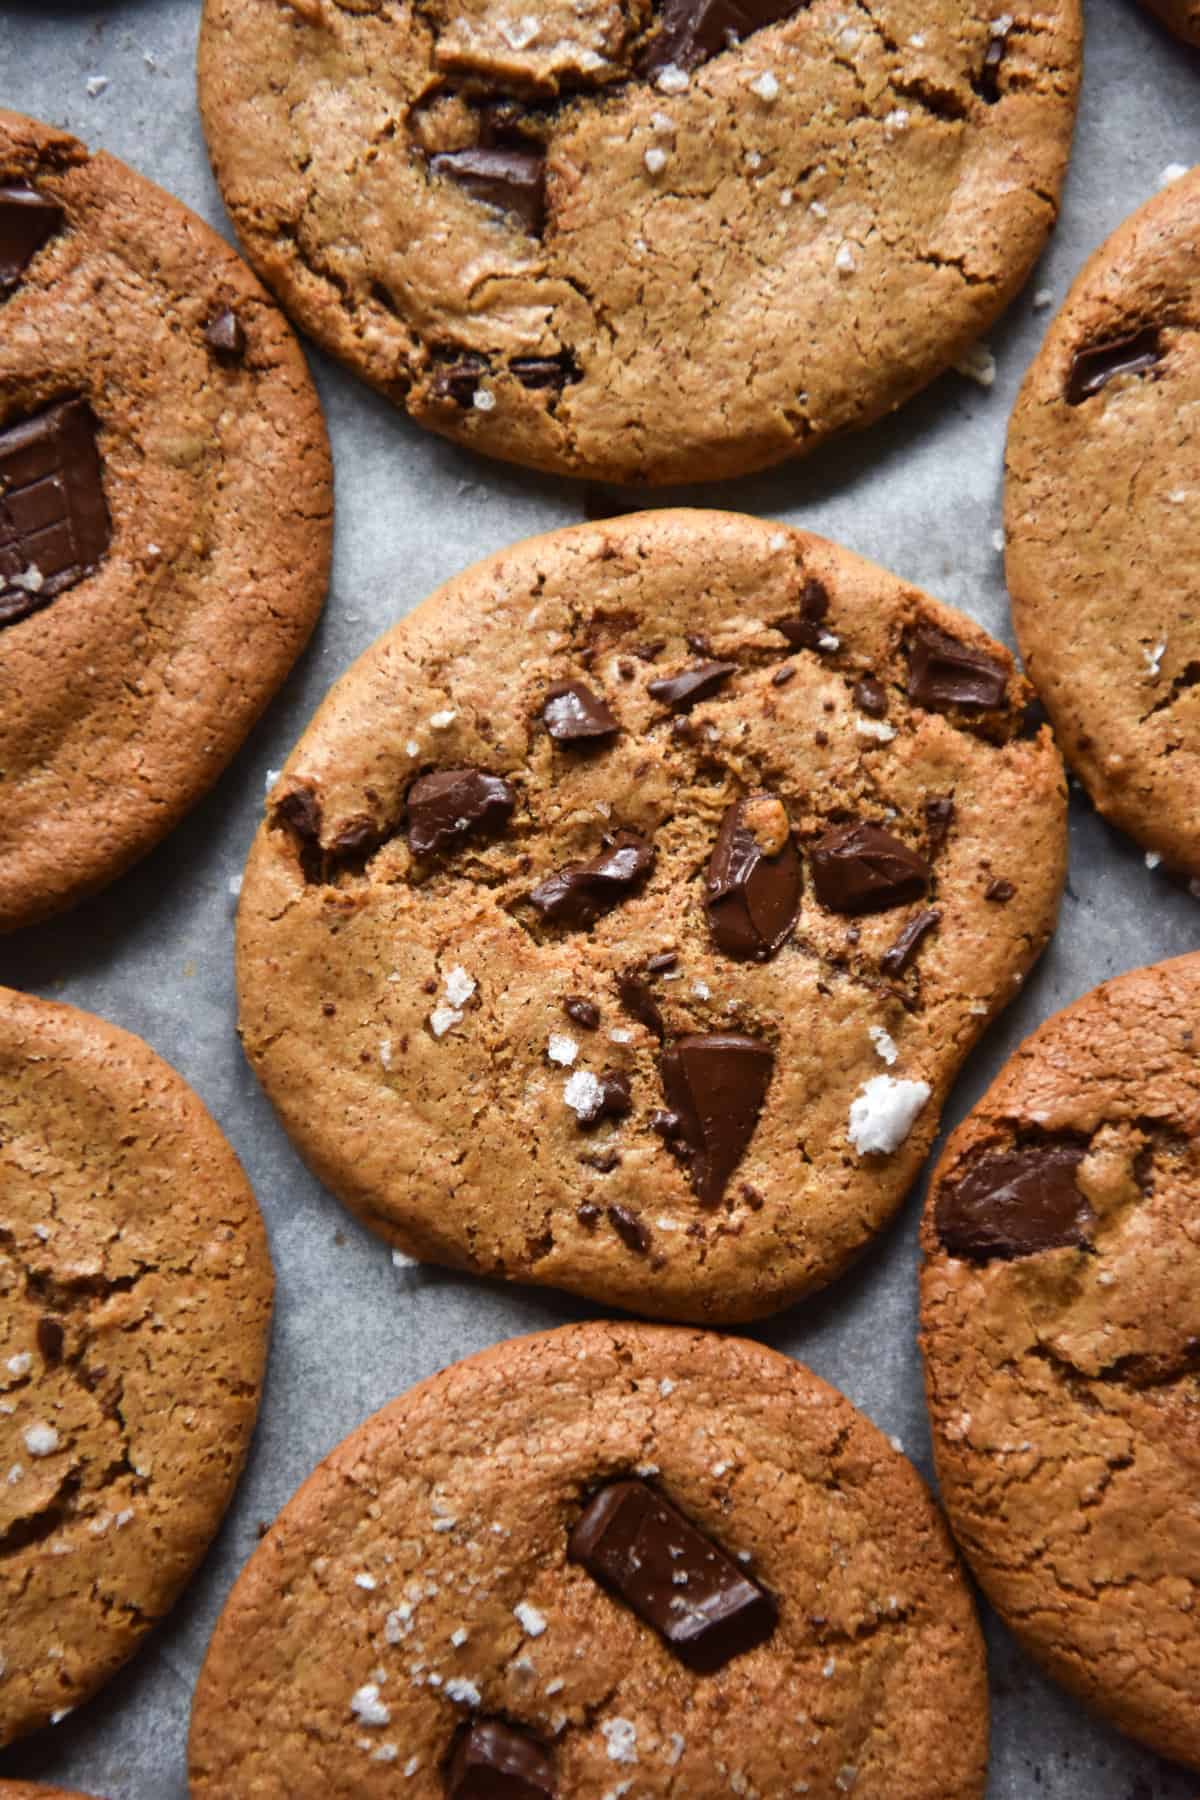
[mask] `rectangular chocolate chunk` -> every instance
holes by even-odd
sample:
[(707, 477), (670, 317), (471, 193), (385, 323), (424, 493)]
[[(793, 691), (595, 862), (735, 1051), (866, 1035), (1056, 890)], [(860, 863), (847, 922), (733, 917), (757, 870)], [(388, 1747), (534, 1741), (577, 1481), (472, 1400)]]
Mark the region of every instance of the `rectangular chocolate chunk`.
[(445, 1791), (448, 1800), (553, 1800), (556, 1790), (553, 1762), (540, 1742), (531, 1735), (500, 1720), (487, 1718), (474, 1721), (459, 1737), (446, 1772)]
[(91, 573), (107, 549), (112, 534), (95, 437), (96, 422), (86, 402), (70, 398), (0, 431), (0, 626), (30, 614)]

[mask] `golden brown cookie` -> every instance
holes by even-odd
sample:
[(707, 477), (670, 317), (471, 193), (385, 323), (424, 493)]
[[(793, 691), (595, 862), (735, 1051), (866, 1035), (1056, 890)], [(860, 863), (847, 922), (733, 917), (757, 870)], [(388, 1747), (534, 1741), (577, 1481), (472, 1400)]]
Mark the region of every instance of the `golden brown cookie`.
[(1177, 179), (1124, 222), (1083, 267), (1028, 374), (1012, 417), (1007, 448), (1006, 568), (1016, 632), (1025, 664), (1051, 716), (1060, 745), (1100, 811), (1146, 846), (1151, 858), (1200, 878), (1200, 685), (1200, 611), (1196, 606), (1200, 492), (1200, 168)]
[(890, 411), (960, 357), (1020, 288), (1053, 223), (1073, 125), (1082, 40), (1077, 0), (1015, 13), (996, 0), (895, 1), (854, 11), (838, 0), (631, 0), (560, 0), (525, 11), (493, 1), (205, 0), (199, 55), (200, 105), (217, 178), (248, 257), (302, 327), (426, 426), (489, 454), (561, 473), (649, 483), (725, 477), (774, 464)]
[(934, 1138), (939, 1110), (963, 1056), (1032, 966), (1053, 924), (1064, 867), (1064, 781), (1050, 734), (1022, 735), (1027, 686), (1004, 650), (968, 619), (832, 543), (737, 514), (681, 511), (637, 514), (516, 544), (454, 579), (369, 649), (333, 689), (274, 785), (244, 879), (237, 932), (241, 1026), (246, 1053), (301, 1153), (344, 1202), (404, 1253), (489, 1275), (547, 1283), (660, 1317), (732, 1321), (766, 1314), (833, 1278), (894, 1212)]
[(501, 1791), (471, 1782), (507, 1754), (527, 1783), (506, 1793), (598, 1800), (603, 1796), (852, 1795), (858, 1800), (968, 1800), (984, 1791), (988, 1703), (982, 1647), (970, 1598), (940, 1518), (916, 1472), (842, 1396), (788, 1359), (749, 1341), (639, 1325), (588, 1324), (504, 1343), (436, 1375), (373, 1416), (332, 1453), (283, 1511), (245, 1570), (218, 1623), (196, 1691), (189, 1753), (193, 1800), (397, 1794), (431, 1800)]
[(1142, 4), (1185, 43), (1200, 47), (1200, 0), (1141, 0)]
[(223, 770), (306, 641), (323, 601), (330, 549), (330, 465), (319, 406), (300, 351), (281, 316), (241, 260), (187, 208), (125, 166), (48, 126), (0, 111), (0, 836), (0, 932), (44, 917), (103, 885), (157, 843)]
[(0, 1778), (0, 1800), (91, 1800), (91, 1797), (79, 1793), (32, 1782), (20, 1781), (6, 1781)]
[(1195, 1502), (1200, 1455), (1200, 1303), (1196, 1273), (1200, 1195), (1200, 955), (1192, 954), (1107, 982), (1047, 1022), (1025, 1042), (947, 1145), (931, 1183), (923, 1231), (922, 1336), (937, 1469), (952, 1527), (987, 1595), (1027, 1649), (1057, 1677), (1123, 1729), (1172, 1759), (1200, 1768), (1200, 1644), (1195, 1611), (1200, 1578), (1200, 1513)]
[(272, 1271), (259, 1211), (235, 1156), (196, 1096), (144, 1043), (91, 1015), (0, 989), (0, 1745), (66, 1714), (106, 1681), (171, 1605), (217, 1529), (244, 1460), (257, 1409), (271, 1311)]

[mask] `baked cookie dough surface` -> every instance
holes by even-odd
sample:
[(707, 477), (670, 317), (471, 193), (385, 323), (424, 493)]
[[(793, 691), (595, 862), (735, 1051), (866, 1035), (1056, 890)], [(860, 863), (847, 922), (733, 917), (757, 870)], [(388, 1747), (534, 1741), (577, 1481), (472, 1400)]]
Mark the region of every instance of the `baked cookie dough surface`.
[(1200, 1060), (1196, 1034), (1200, 955), (1189, 955), (1111, 980), (1051, 1019), (1028, 1039), (948, 1143), (931, 1182), (923, 1234), (922, 1335), (937, 1471), (951, 1525), (983, 1589), (1022, 1643), (1049, 1671), (1121, 1728), (1173, 1760), (1200, 1768), (1200, 1643), (1194, 1618), (1200, 1559), (1196, 1488), (1200, 1457), (1200, 1311), (1195, 1273), (1200, 1172)]
[(1019, 290), (1053, 223), (1070, 142), (1080, 70), (1081, 24), (1076, 0), (1014, 10), (992, 0), (724, 4), (558, 3), (525, 13), (494, 0), (416, 6), (393, 0), (206, 0), (199, 51), (200, 105), (217, 179), (247, 254), (297, 323), (426, 426), (489, 454), (551, 471), (641, 483), (710, 479), (769, 466), (897, 407), (963, 353)]
[[(373, 1416), (332, 1453), (283, 1511), (242, 1575), (217, 1626), (197, 1688), (189, 1747), (193, 1798), (411, 1794), (414, 1800), (501, 1790), (454, 1784), (454, 1758), (466, 1732), (500, 1721), (547, 1765), (521, 1794), (595, 1800), (617, 1793), (710, 1800), (720, 1796), (843, 1795), (883, 1800), (979, 1800), (986, 1770), (987, 1700), (983, 1650), (970, 1598), (943, 1524), (916, 1472), (843, 1397), (791, 1361), (748, 1341), (646, 1326), (589, 1324), (505, 1343), (443, 1371)], [(758, 1595), (760, 1637), (739, 1650), (722, 1637), (720, 1666), (698, 1670), (622, 1598), (664, 1562), (689, 1577), (658, 1589), (659, 1619), (687, 1615), (697, 1579), (694, 1532), (720, 1562), (731, 1609), (741, 1587)], [(580, 1524), (619, 1482), (627, 1504), (676, 1510), (665, 1542), (653, 1521), (624, 1545), (608, 1540), (603, 1578), (580, 1542)]]
[(172, 1604), (216, 1530), (244, 1460), (255, 1418), (266, 1352), (273, 1280), (266, 1238), (255, 1201), (232, 1151), (191, 1090), (139, 1040), (86, 1013), (0, 989), (0, 1720), (0, 1745), (61, 1717), (101, 1687)]
[(832, 543), (737, 514), (673, 510), (571, 528), (503, 550), (450, 582), (367, 651), (329, 694), (276, 781), (246, 869), (238, 916), (239, 1017), (246, 1055), (305, 1160), (351, 1209), (404, 1253), (482, 1274), (555, 1285), (656, 1316), (718, 1322), (762, 1316), (834, 1278), (894, 1212), (934, 1138), (940, 1107), (964, 1055), (1028, 972), (1053, 926), (1064, 867), (1064, 779), (1048, 730), (1024, 736), (1028, 689), (1005, 651), (971, 621)]
[(179, 202), (113, 158), (33, 120), (0, 111), (0, 823), (0, 932), (41, 919), (105, 884), (158, 842), (222, 771), (301, 650), (324, 598), (331, 537), (331, 475), (324, 425), (303, 358), (285, 322), (239, 257)]
[(1174, 181), (1126, 221), (1094, 254), (1076, 280), (1025, 380), (1009, 429), (1005, 504), (1006, 568), (1015, 628), (1026, 667), (1048, 709), (1061, 747), (1100, 811), (1172, 868), (1200, 879), (1200, 576), (1200, 168)]
[(1153, 13), (1179, 38), (1187, 44), (1200, 47), (1200, 4), (1195, 0), (1141, 0), (1147, 9)]

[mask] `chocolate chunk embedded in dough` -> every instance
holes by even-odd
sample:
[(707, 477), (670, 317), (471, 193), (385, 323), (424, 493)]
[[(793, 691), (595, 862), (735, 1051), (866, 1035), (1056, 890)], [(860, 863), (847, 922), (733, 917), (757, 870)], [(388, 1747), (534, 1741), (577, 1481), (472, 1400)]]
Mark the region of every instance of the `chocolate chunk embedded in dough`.
[(1075, 1173), (1086, 1151), (1082, 1145), (1060, 1143), (988, 1155), (940, 1190), (935, 1207), (936, 1232), (950, 1255), (972, 1260), (1013, 1259), (1064, 1246), (1087, 1247), (1095, 1215), (1076, 1184)]
[(582, 682), (558, 683), (548, 691), (542, 714), (548, 733), (557, 743), (568, 743), (604, 740), (617, 734), (620, 729), (619, 723), (604, 700)]
[(585, 926), (626, 897), (651, 869), (654, 859), (654, 848), (634, 833), (623, 832), (616, 835), (611, 845), (590, 862), (568, 864), (553, 873), (532, 890), (528, 898), (546, 921), (573, 926)]
[(86, 401), (71, 398), (0, 430), (0, 625), (12, 623), (34, 612), (96, 570), (110, 543), (111, 525), (104, 494), (101, 462), (96, 443), (97, 423)]
[(544, 158), (538, 153), (516, 149), (478, 147), (436, 154), (430, 160), (430, 167), (436, 173), (448, 176), (475, 199), (503, 210), (517, 217), (532, 235), (540, 234), (545, 219)]
[(690, 1165), (692, 1187), (705, 1205), (716, 1205), (752, 1139), (773, 1074), (774, 1053), (768, 1044), (741, 1034), (685, 1034), (663, 1051), (661, 1070), (664, 1094), (673, 1118), (670, 1136)]
[(437, 771), (418, 778), (409, 789), (407, 803), (409, 845), (414, 854), (425, 855), (444, 848), (479, 830), (496, 830), (506, 824), (516, 804), (516, 792), (506, 780), (476, 768)]
[(914, 631), (909, 654), (908, 698), (918, 705), (933, 710), (956, 706), (971, 709), (993, 710), (1004, 705), (1009, 677), (1002, 664), (985, 652), (967, 645), (936, 627), (923, 622)]
[(675, 711), (687, 711), (701, 700), (709, 698), (723, 686), (729, 675), (735, 672), (737, 665), (731, 662), (707, 661), (670, 676), (659, 678), (649, 683), (648, 690), (651, 696)]
[(669, 65), (690, 71), (761, 28), (797, 13), (805, 0), (664, 0), (659, 14), (659, 28), (639, 62), (639, 72), (651, 77)]
[(725, 814), (708, 866), (705, 895), (710, 931), (718, 947), (730, 956), (768, 958), (780, 948), (794, 928), (802, 890), (801, 861), (792, 843), (786, 810), (776, 796), (762, 793), (734, 803)]
[(814, 844), (810, 851), (814, 885), (822, 905), (842, 914), (856, 914), (882, 910), (920, 898), (928, 888), (930, 873), (928, 864), (901, 840), (877, 826), (861, 822), (832, 829)]
[(1143, 373), (1162, 360), (1163, 353), (1157, 327), (1148, 327), (1075, 352), (1069, 372), (1066, 393), (1067, 403), (1075, 407), (1097, 394), (1118, 375)]
[(10, 290), (17, 285), (36, 252), (62, 227), (64, 215), (61, 207), (26, 181), (16, 181), (0, 186), (0, 294)]
[(535, 1737), (498, 1719), (477, 1719), (459, 1735), (446, 1772), (445, 1791), (448, 1800), (552, 1800), (557, 1792), (553, 1763), (544, 1746)]

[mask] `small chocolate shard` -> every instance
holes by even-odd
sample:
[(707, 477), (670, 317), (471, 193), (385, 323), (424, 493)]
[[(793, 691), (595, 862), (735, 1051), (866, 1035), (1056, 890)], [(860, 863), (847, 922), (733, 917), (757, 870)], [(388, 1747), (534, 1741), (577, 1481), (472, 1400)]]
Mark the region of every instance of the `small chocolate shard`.
[(607, 1072), (597, 1078), (597, 1092), (591, 1104), (582, 1107), (577, 1103), (575, 1107), (577, 1121), (581, 1129), (590, 1129), (605, 1119), (625, 1117), (630, 1112), (632, 1105), (630, 1085), (627, 1077), (621, 1073)]
[(795, 665), (790, 663), (783, 665), (774, 672), (771, 678), (771, 685), (776, 688), (780, 688), (788, 684), (794, 679), (796, 672)]
[(1085, 1154), (1084, 1144), (1054, 1143), (984, 1156), (956, 1180), (943, 1184), (935, 1205), (935, 1226), (942, 1245), (951, 1255), (969, 1260), (1016, 1259), (1057, 1247), (1088, 1248), (1095, 1214), (1076, 1184), (1075, 1174)]
[(12, 624), (35, 612), (94, 572), (111, 542), (111, 523), (104, 495), (102, 469), (96, 441), (97, 422), (86, 402), (69, 398), (0, 430), (0, 626)]
[(1007, 672), (1001, 663), (984, 651), (971, 647), (931, 624), (922, 621), (914, 630), (909, 653), (908, 698), (918, 705), (933, 710), (955, 707), (989, 710), (1004, 706), (1008, 682)]
[(821, 647), (821, 639), (829, 636), (824, 623), (829, 611), (829, 595), (823, 584), (815, 578), (809, 577), (800, 599), (799, 612), (774, 622), (774, 628), (782, 634), (793, 649), (817, 649)]
[(627, 897), (649, 872), (654, 862), (654, 848), (634, 833), (622, 832), (615, 835), (610, 845), (590, 862), (567, 864), (537, 885), (528, 897), (545, 921), (576, 927), (586, 926)]
[(650, 1232), (638, 1215), (622, 1205), (615, 1203), (608, 1206), (606, 1210), (609, 1221), (618, 1235), (630, 1250), (637, 1254), (644, 1255), (648, 1253), (652, 1241)]
[(472, 198), (516, 216), (531, 235), (540, 235), (545, 221), (545, 160), (540, 153), (522, 149), (476, 147), (435, 154), (430, 160), (430, 167), (435, 173), (445, 175), (461, 186)]
[(880, 957), (880, 971), (891, 978), (897, 978), (903, 974), (912, 961), (924, 937), (941, 922), (942, 914), (939, 909), (925, 909), (917, 914), (905, 924), (891, 946)]
[(668, 66), (692, 70), (761, 28), (797, 13), (806, 0), (664, 0), (659, 11), (659, 29), (640, 58), (637, 72), (649, 79)]
[(778, 1614), (775, 1601), (722, 1549), (647, 1483), (629, 1478), (602, 1488), (586, 1505), (568, 1540), (568, 1555), (652, 1628), (689, 1669), (709, 1674), (768, 1639), (776, 1628)]
[(508, 366), (510, 371), (525, 388), (536, 391), (561, 391), (568, 383), (579, 380), (578, 370), (570, 353), (564, 351), (553, 357), (525, 357), (512, 359)]
[(775, 1055), (768, 1044), (741, 1034), (684, 1035), (663, 1051), (660, 1074), (668, 1109), (679, 1118), (676, 1141), (688, 1165), (693, 1189), (704, 1205), (717, 1205), (753, 1137), (773, 1073)]
[(1067, 381), (1066, 400), (1069, 405), (1077, 406), (1099, 393), (1111, 380), (1121, 375), (1142, 374), (1161, 361), (1164, 353), (1158, 328), (1151, 326), (1078, 351), (1074, 354)]
[(416, 779), (407, 794), (407, 833), (410, 848), (415, 855), (427, 855), (456, 844), (475, 832), (499, 830), (506, 825), (515, 807), (518, 796), (508, 780), (477, 768), (436, 771)]
[(676, 968), (678, 961), (678, 954), (673, 951), (662, 951), (648, 958), (645, 966), (648, 973), (656, 975), (670, 973)]
[(931, 871), (925, 861), (898, 838), (876, 826), (862, 822), (833, 828), (810, 848), (814, 887), (822, 904), (832, 911), (850, 915), (883, 910), (921, 898), (928, 889)]
[(64, 224), (63, 208), (27, 182), (18, 180), (0, 186), (0, 294), (16, 287), (35, 254)]
[(486, 359), (471, 352), (441, 363), (437, 368), (431, 384), (433, 396), (464, 409), (471, 407), (481, 379), (488, 369)]
[(803, 880), (801, 863), (791, 839), (789, 821), (783, 804), (775, 795), (759, 794), (736, 802), (726, 810), (708, 865), (705, 896), (710, 931), (718, 947), (732, 957), (766, 959), (775, 954), (790, 935), (799, 910)]
[(1013, 898), (1016, 892), (1016, 887), (1010, 880), (998, 878), (991, 881), (985, 891), (985, 899), (991, 902), (999, 904), (1006, 904)]
[(737, 667), (736, 663), (717, 661), (707, 661), (669, 676), (658, 678), (647, 685), (651, 696), (676, 712), (686, 712), (699, 702), (710, 697), (720, 689)]
[(618, 721), (606, 703), (582, 682), (558, 683), (549, 690), (543, 708), (542, 717), (550, 735), (557, 743), (571, 743), (604, 740), (617, 734), (621, 728)]
[(617, 977), (618, 996), (623, 1009), (661, 1039), (664, 1033), (664, 1023), (662, 1015), (649, 984), (638, 969), (633, 968), (621, 972)]
[(60, 1320), (48, 1315), (44, 1315), (38, 1319), (36, 1330), (36, 1340), (38, 1349), (45, 1363), (51, 1367), (61, 1362), (64, 1343), (64, 1330)]
[(599, 1008), (596, 1004), (580, 995), (567, 995), (563, 1001), (563, 1008), (567, 1015), (583, 1029), (593, 1031), (598, 1028), (601, 1016)]
[(955, 816), (954, 800), (948, 796), (931, 796), (924, 801), (924, 812), (928, 835), (928, 846), (931, 853), (936, 853), (943, 845)]
[(857, 707), (865, 713), (874, 718), (883, 718), (888, 710), (887, 694), (882, 684), (872, 675), (865, 675), (854, 685), (853, 698)]
[(553, 1761), (545, 1746), (533, 1735), (498, 1719), (483, 1718), (474, 1720), (458, 1734), (446, 1772), (445, 1793), (448, 1800), (553, 1800), (557, 1793)]
[(205, 328), (204, 335), (207, 344), (219, 361), (233, 364), (241, 361), (247, 348), (247, 341), (245, 331), (234, 310), (227, 307), (218, 313)]

